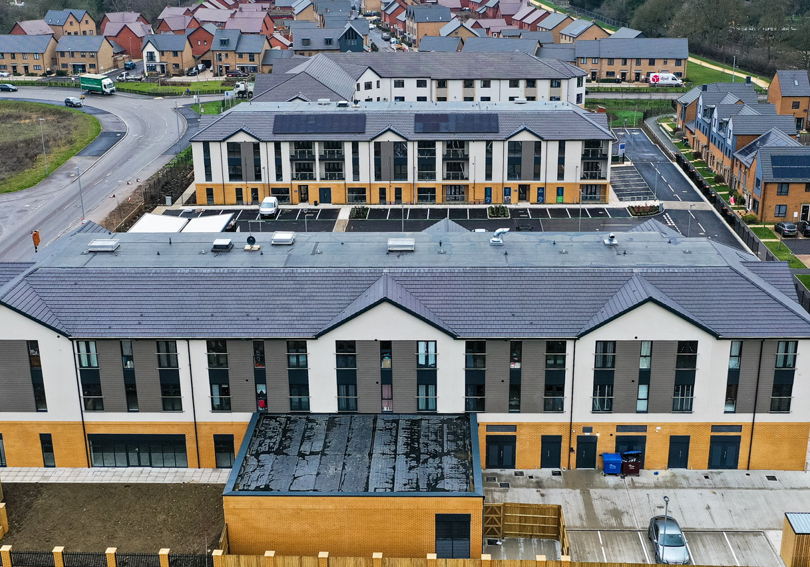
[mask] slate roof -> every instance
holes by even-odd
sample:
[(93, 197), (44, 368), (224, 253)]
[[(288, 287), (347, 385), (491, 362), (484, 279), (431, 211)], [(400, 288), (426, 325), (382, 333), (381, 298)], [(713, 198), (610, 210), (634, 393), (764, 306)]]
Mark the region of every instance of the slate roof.
[[(810, 182), (810, 147), (802, 146), (797, 147), (763, 147), (758, 150), (758, 165), (761, 169), (762, 179), (763, 182)], [(798, 161), (799, 169), (793, 175), (779, 174), (774, 170), (774, 159), (778, 157), (785, 158), (802, 158)], [(779, 172), (793, 173), (790, 167), (778, 167)]]
[(234, 53), (242, 53), (246, 54), (255, 53), (253, 54), (260, 53), (268, 47), (267, 37), (264, 35), (251, 34), (241, 33), (238, 39), (238, 42)]
[(538, 51), (538, 57), (542, 58), (543, 60), (556, 59), (567, 62), (576, 62), (576, 49), (574, 44), (552, 44), (554, 43), (545, 45)]
[(201, 23), (205, 22), (222, 23), (226, 22), (231, 16), (234, 10), (225, 9), (221, 9), (201, 8), (194, 12), (194, 18)]
[(0, 262), (0, 287), (4, 286), (13, 279), (19, 276), (29, 269), (34, 266), (34, 263), (17, 262), (19, 263), (11, 262)]
[(438, 0), (438, 4), (448, 8), (452, 10), (460, 10), (462, 7), (460, 0)]
[(641, 31), (637, 30), (627, 27), (621, 27), (608, 38), (619, 39), (623, 39), (645, 37)]
[(797, 132), (796, 129), (795, 121), (792, 115), (757, 115), (739, 114), (729, 119), (729, 123), (732, 130), (735, 135), (761, 135), (774, 128), (780, 130), (786, 134), (795, 136)]
[(802, 145), (794, 139), (777, 129), (772, 129), (734, 153), (734, 157), (738, 159), (747, 167), (751, 166), (755, 156), (760, 147), (798, 147)]
[(551, 30), (555, 28), (565, 21), (565, 20), (570, 17), (566, 14), (558, 12), (553, 12), (545, 18), (539, 23), (537, 27), (546, 30)]
[(167, 26), (171, 30), (183, 30), (188, 29), (189, 25), (193, 18), (193, 16), (182, 15), (178, 16), (168, 16), (162, 20)]
[(777, 70), (777, 74), (781, 95), (789, 97), (810, 97), (810, 83), (807, 71), (803, 70)]
[(184, 16), (189, 8), (182, 7), (178, 7), (166, 6), (162, 11), (158, 17), (159, 20), (163, 20), (169, 17)]
[(263, 23), (262, 19), (248, 18), (230, 18), (225, 24), (225, 29), (234, 29), (246, 34), (257, 34), (261, 32)]
[(481, 481), (475, 416), (450, 414), (420, 415), (396, 414), (365, 414), (347, 415), (325, 414), (262, 414), (255, 417), (248, 432), (245, 450), (237, 459), (225, 490), (225, 496), (265, 494), (332, 494), (397, 495), (477, 494), (483, 497)]
[(449, 8), (438, 5), (411, 5), (406, 8), (406, 19), (412, 20), (415, 23), (441, 22), (442, 21), (448, 22), (453, 18)]
[[(748, 104), (756, 104), (758, 100), (753, 84), (748, 84), (744, 82), (734, 83), (712, 83), (694, 87), (676, 100), (686, 106), (699, 99), (701, 94), (709, 95), (709, 93), (732, 93)], [(702, 90), (702, 86), (706, 86), (707, 90)]]
[(549, 13), (545, 10), (540, 9), (536, 9), (527, 16), (523, 18), (522, 22), (528, 25), (532, 25), (538, 20), (544, 17), (544, 16)]
[[(632, 39), (614, 39), (608, 42), (604, 42), (600, 40), (581, 40), (576, 42), (576, 57), (607, 58), (649, 58), (688, 59), (688, 40), (684, 38), (634, 38)], [(545, 23), (545, 19), (541, 24)]]
[[(270, 246), (270, 233), (255, 234), (263, 255), (244, 253), (237, 247), (228, 254), (199, 253), (222, 234), (172, 234), (172, 244), (148, 234), (115, 234), (121, 245), (116, 254), (86, 253), (87, 244), (98, 235), (77, 233), (62, 241), (25, 275), (0, 287), (0, 303), (39, 321), (66, 336), (77, 338), (174, 338), (317, 337), (343, 317), (348, 317), (381, 300), (406, 310), (453, 337), (530, 338), (582, 336), (611, 317), (645, 301), (658, 303), (722, 338), (771, 337), (810, 337), (810, 318), (784, 286), (788, 265), (780, 262), (756, 274), (745, 265), (757, 258), (706, 239), (663, 235), (658, 231), (618, 233), (618, 248), (604, 246), (602, 233), (507, 234), (504, 247), (488, 246), (489, 233), (409, 233), (417, 245), (414, 253), (387, 254), (388, 233), (298, 233), (293, 247)], [(704, 290), (718, 288), (746, 305), (746, 310), (732, 310)], [(520, 288), (523, 292), (506, 306), (491, 299), (505, 288)], [(229, 292), (236, 288), (257, 290), (248, 309), (242, 297)], [(262, 312), (274, 312), (274, 317), (256, 317)]]
[(73, 14), (80, 22), (86, 13), (86, 10), (74, 9), (67, 9), (65, 10), (47, 10), (44, 20), (50, 25), (54, 25), (63, 26), (70, 14)]
[(57, 42), (56, 50), (66, 52), (70, 51), (85, 52), (98, 52), (102, 47), (104, 43), (109, 41), (106, 37), (99, 35), (86, 36), (68, 35), (63, 35)]
[[(293, 35), (293, 44), (292, 49), (299, 51), (307, 51), (311, 50), (316, 51), (340, 50), (340, 46), (338, 42), (339, 37), (344, 33), (344, 28), (307, 28), (298, 32)], [(332, 43), (328, 46), (325, 40), (331, 37)], [(303, 40), (308, 40), (308, 44)]]
[(52, 39), (52, 35), (0, 35), (0, 53), (44, 53)]
[(106, 12), (105, 15), (107, 22), (133, 23), (139, 21), (141, 14), (137, 12), (128, 11), (126, 12)]
[(539, 50), (539, 43), (537, 40), (525, 39), (499, 38), (489, 37), (470, 37), (465, 40), (462, 52), (487, 53), (499, 53), (522, 52), (531, 55), (536, 55)]
[(525, 3), (513, 16), (513, 20), (520, 20), (531, 13), (536, 9), (529, 3)]
[(24, 31), (26, 35), (47, 35), (55, 33), (43, 18), (38, 20), (30, 20), (18, 21), (16, 24)]
[(146, 46), (147, 43), (151, 43), (158, 51), (184, 51), (188, 43), (188, 39), (186, 35), (174, 34), (170, 34), (159, 34), (147, 35), (144, 39), (143, 45)]
[(459, 37), (422, 36), (419, 47), (420, 52), (457, 52), (463, 40)]
[(560, 31), (560, 34), (575, 38), (576, 38), (590, 28), (596, 24), (591, 21), (579, 19), (572, 22), (567, 26)]
[[(469, 30), (473, 33), (475, 33), (471, 26), (468, 22), (463, 22), (457, 18), (453, 18), (452, 20), (440, 28), (439, 32), (440, 36), (446, 36), (458, 29), (458, 28), (463, 27)], [(422, 49), (420, 39), (420, 50)]]
[(312, 6), (312, 2), (309, 0), (300, 0), (292, 6), (294, 14), (299, 14), (305, 10), (309, 7)]
[(536, 31), (520, 30), (520, 39), (531, 39), (539, 41), (543, 45), (552, 45), (554, 42), (553, 33), (549, 31)]
[(137, 37), (142, 38), (152, 33), (151, 26), (138, 22), (134, 23), (114, 22), (110, 22), (106, 24), (103, 35), (108, 38), (117, 36), (124, 28), (127, 28), (134, 33)]
[[(283, 59), (287, 59), (293, 57), (294, 53), (292, 50), (286, 49), (267, 49), (264, 53), (262, 60), (262, 65), (275, 65), (276, 61)], [(254, 93), (255, 91), (255, 85), (254, 87)]]

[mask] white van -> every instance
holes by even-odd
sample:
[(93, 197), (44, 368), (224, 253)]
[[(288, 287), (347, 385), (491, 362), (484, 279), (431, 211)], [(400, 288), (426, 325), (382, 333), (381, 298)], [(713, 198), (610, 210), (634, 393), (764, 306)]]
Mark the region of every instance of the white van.
[(650, 73), (648, 76), (648, 83), (652, 86), (669, 86), (678, 87), (683, 86), (683, 82), (681, 79), (670, 73)]
[(264, 198), (260, 205), (259, 212), (260, 218), (269, 217), (273, 218), (277, 215), (278, 209), (278, 201), (277, 197), (268, 196), (268, 197)]

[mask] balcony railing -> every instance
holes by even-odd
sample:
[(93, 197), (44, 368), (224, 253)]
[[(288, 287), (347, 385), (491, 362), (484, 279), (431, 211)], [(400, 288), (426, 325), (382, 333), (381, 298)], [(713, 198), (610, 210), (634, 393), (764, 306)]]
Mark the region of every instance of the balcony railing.
[(161, 396), (162, 402), (163, 411), (170, 412), (178, 412), (182, 411), (182, 396)]
[(606, 172), (600, 171), (583, 171), (581, 174), (581, 180), (606, 180)]
[(340, 172), (325, 172), (321, 177), (322, 180), (344, 180), (345, 178), (344, 174)]
[(613, 396), (593, 396), (592, 399), (592, 412), (613, 412)]
[(435, 181), (436, 179), (436, 175), (435, 171), (432, 171), (428, 172), (418, 172), (417, 177), (418, 181)]
[(672, 412), (691, 413), (693, 410), (693, 403), (694, 397), (689, 396), (679, 397), (677, 396), (673, 398)]
[(314, 181), (315, 179), (314, 173), (308, 172), (306, 173), (298, 172), (293, 174), (293, 179), (298, 181), (305, 180), (310, 180)]
[(227, 412), (231, 411), (231, 396), (209, 396), (211, 400), (211, 407), (212, 411), (222, 411)]
[(599, 148), (586, 148), (588, 149), (583, 149), (582, 156), (583, 159), (593, 159), (604, 160), (608, 159), (608, 155), (603, 149)]
[(481, 412), (485, 411), (485, 397), (471, 396), (465, 396), (465, 412)]
[(564, 397), (560, 396), (555, 396), (553, 397), (544, 397), (544, 412), (564, 412)]
[(443, 160), (462, 160), (464, 161), (469, 160), (469, 155), (466, 150), (456, 149), (447, 149), (443, 155)]
[(340, 150), (332, 150), (326, 149), (319, 155), (319, 159), (325, 161), (343, 161), (345, 157), (344, 151)]
[(307, 161), (315, 161), (315, 154), (313, 150), (297, 150), (291, 153), (290, 160)]
[(443, 179), (446, 180), (468, 180), (468, 173), (464, 172), (445, 172)]
[(83, 396), (84, 406), (85, 411), (104, 411), (103, 396)]
[(790, 413), (791, 403), (792, 397), (771, 397), (771, 401), (770, 410), (771, 413)]

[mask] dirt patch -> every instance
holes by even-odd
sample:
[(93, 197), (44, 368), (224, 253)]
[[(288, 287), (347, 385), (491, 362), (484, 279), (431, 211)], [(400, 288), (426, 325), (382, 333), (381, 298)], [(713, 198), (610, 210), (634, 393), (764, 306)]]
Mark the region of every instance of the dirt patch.
[(2, 545), (12, 545), (16, 551), (49, 551), (55, 546), (65, 546), (67, 551), (104, 552), (107, 547), (117, 547), (120, 553), (157, 553), (160, 548), (169, 548), (176, 553), (205, 553), (213, 549), (224, 524), (222, 504), (223, 485), (163, 484), (114, 484), (70, 483), (38, 484), (4, 483), (3, 488), (11, 530), (2, 540)]

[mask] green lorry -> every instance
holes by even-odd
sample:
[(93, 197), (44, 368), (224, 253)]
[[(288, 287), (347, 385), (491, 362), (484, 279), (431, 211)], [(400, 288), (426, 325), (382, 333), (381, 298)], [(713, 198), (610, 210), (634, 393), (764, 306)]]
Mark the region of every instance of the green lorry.
[(97, 74), (83, 74), (80, 79), (80, 87), (90, 93), (109, 94), (115, 93), (116, 89), (113, 81), (105, 75)]

